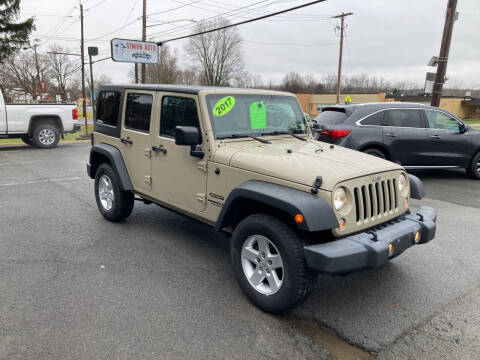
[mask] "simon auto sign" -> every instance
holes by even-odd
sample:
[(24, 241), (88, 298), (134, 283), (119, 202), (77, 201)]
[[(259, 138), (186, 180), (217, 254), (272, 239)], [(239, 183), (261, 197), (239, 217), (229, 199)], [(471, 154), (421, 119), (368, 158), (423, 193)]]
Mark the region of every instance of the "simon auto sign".
[(158, 47), (156, 43), (152, 42), (145, 42), (132, 40), (122, 39), (111, 39), (111, 52), (112, 60), (118, 62), (141, 63), (158, 63)]

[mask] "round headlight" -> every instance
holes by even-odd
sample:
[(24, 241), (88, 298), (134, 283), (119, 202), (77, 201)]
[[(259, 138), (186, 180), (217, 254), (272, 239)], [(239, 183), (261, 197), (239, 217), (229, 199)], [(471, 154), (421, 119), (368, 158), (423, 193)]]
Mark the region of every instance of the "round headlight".
[(398, 179), (398, 183), (399, 191), (402, 192), (407, 188), (407, 180), (404, 174), (400, 174), (399, 178)]
[(334, 206), (337, 211), (342, 209), (345, 205), (347, 200), (346, 193), (345, 189), (343, 187), (339, 187), (339, 188), (335, 190), (333, 197)]

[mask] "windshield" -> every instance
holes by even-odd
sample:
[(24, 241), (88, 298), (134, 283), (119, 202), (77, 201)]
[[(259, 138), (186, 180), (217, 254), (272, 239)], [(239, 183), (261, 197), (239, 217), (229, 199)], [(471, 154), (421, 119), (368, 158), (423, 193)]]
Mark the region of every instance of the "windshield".
[(206, 96), (206, 100), (209, 114), (211, 120), (214, 133), (217, 138), (248, 136), (259, 136), (271, 134), (286, 133), (303, 134), (307, 133), (307, 127), (305, 122), (303, 113), (295, 97), (288, 96), (253, 94), (211, 94)]

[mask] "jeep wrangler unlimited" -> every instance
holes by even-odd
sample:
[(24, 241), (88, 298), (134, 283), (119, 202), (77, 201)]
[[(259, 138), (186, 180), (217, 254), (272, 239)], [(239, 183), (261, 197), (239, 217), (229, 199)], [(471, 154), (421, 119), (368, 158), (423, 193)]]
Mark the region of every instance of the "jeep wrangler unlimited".
[(91, 151), (87, 170), (94, 183), (96, 201), (101, 214), (109, 221), (122, 221), (131, 214), (135, 200), (153, 203), (199, 220), (231, 236), (231, 259), (234, 273), (241, 288), (254, 304), (265, 311), (276, 312), (292, 308), (301, 303), (311, 291), (317, 272), (343, 274), (367, 268), (379, 267), (414, 245), (426, 243), (434, 238), (436, 227), (436, 211), (424, 205), (414, 211), (409, 210), (410, 198), (421, 199), (425, 193), (420, 179), (406, 173), (401, 166), (363, 153), (313, 140), (296, 97), (289, 93), (262, 90), (154, 85), (127, 85), (123, 86), (104, 86), (100, 89)]

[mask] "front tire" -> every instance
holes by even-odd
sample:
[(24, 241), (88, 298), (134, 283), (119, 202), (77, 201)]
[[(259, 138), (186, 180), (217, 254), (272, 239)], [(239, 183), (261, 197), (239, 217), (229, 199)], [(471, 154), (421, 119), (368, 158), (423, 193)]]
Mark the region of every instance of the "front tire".
[(316, 275), (308, 269), (304, 258), (303, 245), (294, 230), (289, 226), (274, 216), (263, 214), (254, 214), (246, 218), (239, 223), (234, 232), (231, 245), (231, 258), (234, 274), (240, 286), (251, 302), (264, 311), (274, 313), (285, 311), (294, 308), (305, 300), (311, 292)]
[(114, 222), (118, 222), (127, 218), (132, 212), (134, 204), (134, 196), (132, 192), (128, 191), (124, 191), (120, 189), (119, 182), (115, 173), (109, 164), (104, 163), (98, 167), (95, 176), (95, 194), (97, 206), (101, 214), (108, 220)]
[(52, 148), (56, 147), (60, 139), (60, 133), (58, 129), (54, 125), (48, 124), (40, 124), (35, 127), (32, 138), (33, 145), (39, 148), (45, 149)]
[(466, 169), (469, 176), (476, 180), (480, 180), (480, 152), (478, 152), (478, 153), (474, 155), (470, 163), (468, 168)]

